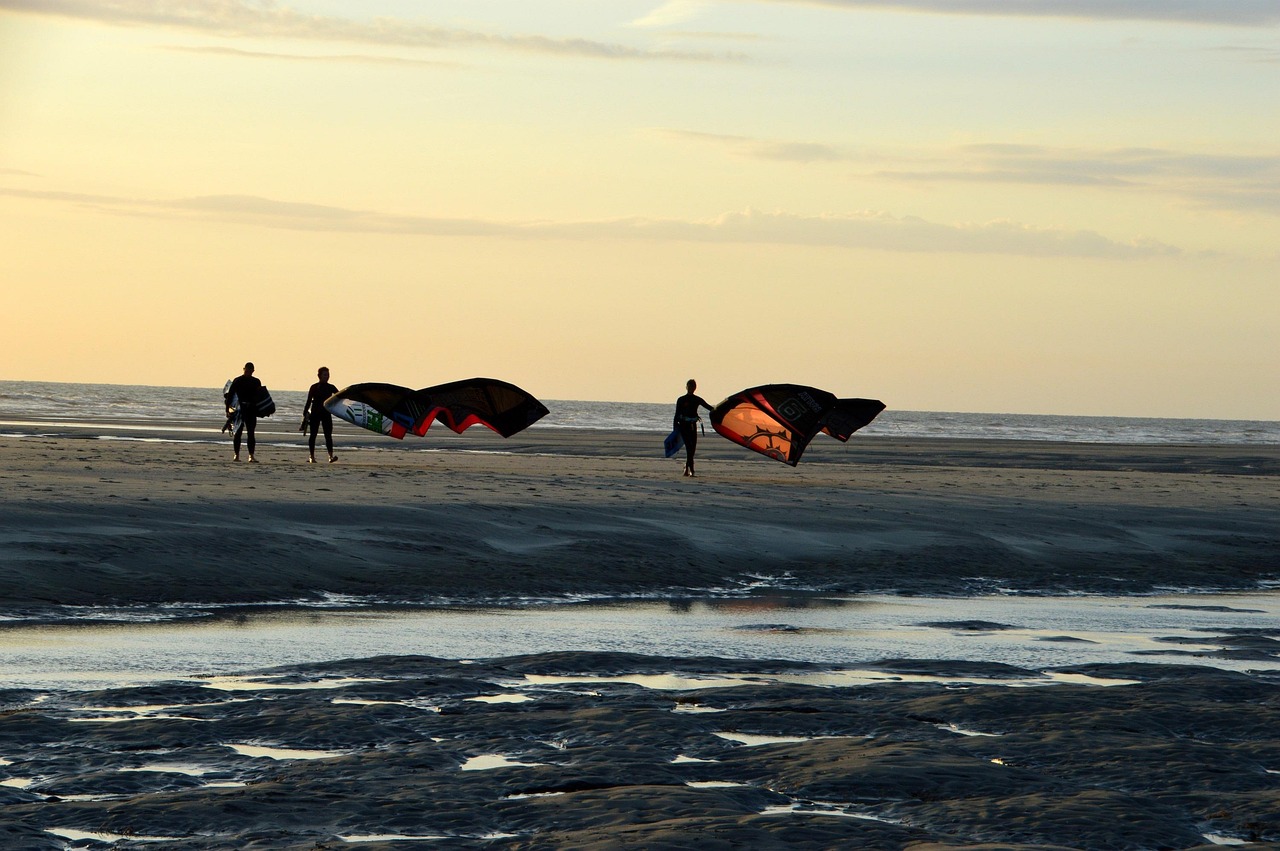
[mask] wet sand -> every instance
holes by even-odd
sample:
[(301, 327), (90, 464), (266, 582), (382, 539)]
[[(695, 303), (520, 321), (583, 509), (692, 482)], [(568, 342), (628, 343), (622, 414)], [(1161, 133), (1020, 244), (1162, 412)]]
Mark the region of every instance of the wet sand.
[[(0, 844), (13, 849), (64, 849), (68, 837), (151, 839), (170, 849), (333, 849), (352, 846), (386, 849), (445, 847), (521, 849), (693, 848), (883, 849), (981, 848), (1188, 849), (1229, 841), (1275, 848), (1280, 839), (1280, 679), (1177, 665), (1112, 665), (1075, 670), (1090, 684), (971, 685), (970, 678), (1035, 681), (1039, 673), (990, 663), (885, 662), (886, 683), (826, 688), (801, 682), (807, 666), (579, 653), (549, 654), (465, 663), (419, 657), (388, 657), (277, 671), (250, 679), (216, 679), (46, 697), (8, 691), (0, 721)], [(665, 691), (618, 679), (623, 674), (676, 674), (709, 679)], [(124, 840), (114, 848), (158, 847)], [(908, 682), (926, 672), (942, 681)]]
[(1163, 588), (1250, 588), (1280, 573), (1280, 447), (1168, 447), (856, 438), (847, 445), (817, 440), (797, 469), (754, 456), (713, 435), (704, 440), (696, 480), (680, 477), (681, 462), (658, 457), (659, 437), (643, 433), (532, 430), (506, 442), (489, 433), (403, 442), (341, 431), (337, 464), (308, 465), (298, 435), (266, 436), (256, 465), (231, 462), (227, 444), (90, 439), (93, 430), (38, 436), (44, 429), (30, 427), (31, 436), (0, 436), (0, 607), (137, 603), (278, 601), (341, 593), (411, 601), (440, 596), (497, 599), (534, 595), (647, 593), (723, 588), (761, 576), (822, 591), (966, 594), (996, 590), (1127, 593)]
[[(1280, 679), (1265, 670), (1231, 672), (1195, 665), (1195, 653), (1155, 663), (1086, 666), (1081, 684), (1041, 685), (1042, 671), (943, 659), (885, 660), (878, 667), (901, 680), (854, 686), (816, 686), (778, 675), (813, 670), (799, 663), (545, 652), (516, 658), (467, 661), (395, 656), (296, 667), (254, 682), (202, 679), (89, 692), (0, 691), (0, 847), (19, 849), (116, 846), (206, 849), (425, 848), (1207, 848), (1226, 841), (1280, 848)], [(836, 591), (965, 594), (993, 590), (1132, 593), (1167, 587), (1251, 589), (1280, 576), (1280, 447), (1141, 447), (856, 438), (849, 445), (817, 444), (797, 470), (750, 456), (712, 435), (700, 454), (699, 479), (681, 479), (679, 462), (657, 458), (655, 435), (532, 430), (514, 440), (444, 436), (418, 445), (452, 450), (423, 453), (340, 432), (339, 464), (309, 466), (295, 434), (269, 437), (257, 465), (231, 464), (225, 444), (93, 440), (85, 429), (8, 425), (0, 449), (0, 612), (25, 613), (67, 604), (277, 601), (337, 593), (414, 601), (440, 597), (496, 600), (554, 594), (641, 594), (737, 587), (767, 575), (776, 584)], [(1274, 663), (1280, 627), (1220, 637), (1226, 651)], [(662, 691), (615, 677), (676, 672), (698, 677), (763, 675), (747, 683), (682, 682)], [(587, 682), (527, 678), (574, 674)]]

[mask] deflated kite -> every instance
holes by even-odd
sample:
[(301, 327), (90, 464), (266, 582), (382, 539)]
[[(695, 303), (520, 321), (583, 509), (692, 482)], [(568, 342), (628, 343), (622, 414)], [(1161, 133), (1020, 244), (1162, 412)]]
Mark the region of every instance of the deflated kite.
[(386, 383), (360, 383), (343, 389), (325, 401), (325, 407), (330, 413), (358, 426), (399, 439), (409, 432), (422, 437), (437, 419), (459, 435), (472, 425), (482, 424), (506, 438), (516, 434), (547, 414), (549, 410), (534, 397), (515, 385), (495, 379), (473, 378), (415, 390)]
[(730, 396), (715, 406), (710, 415), (710, 420), (715, 431), (732, 441), (776, 460), (796, 467), (805, 448), (818, 433), (823, 432), (843, 442), (855, 431), (870, 423), (885, 407), (880, 401), (863, 399), (840, 399), (827, 391), (796, 384), (775, 384), (746, 389)]

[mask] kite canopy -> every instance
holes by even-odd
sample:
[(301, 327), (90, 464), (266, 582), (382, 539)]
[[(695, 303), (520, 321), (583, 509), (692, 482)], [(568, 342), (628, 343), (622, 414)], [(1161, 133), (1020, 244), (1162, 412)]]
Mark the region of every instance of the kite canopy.
[(324, 404), (331, 413), (358, 426), (400, 439), (406, 434), (425, 435), (433, 422), (438, 420), (459, 434), (474, 424), (482, 424), (506, 438), (514, 435), (547, 414), (549, 410), (534, 397), (515, 385), (494, 379), (473, 378), (415, 390), (386, 383), (364, 383), (352, 385), (331, 396)]
[(885, 406), (877, 400), (839, 399), (829, 392), (807, 386), (791, 384), (775, 384), (746, 389), (730, 396), (715, 406), (710, 415), (710, 420), (715, 431), (732, 441), (779, 461), (796, 467), (806, 446), (820, 431), (845, 442), (853, 432), (869, 423)]
[(842, 442), (847, 442), (852, 433), (869, 424), (886, 407), (882, 401), (857, 398), (837, 399), (836, 404), (824, 417), (822, 432)]

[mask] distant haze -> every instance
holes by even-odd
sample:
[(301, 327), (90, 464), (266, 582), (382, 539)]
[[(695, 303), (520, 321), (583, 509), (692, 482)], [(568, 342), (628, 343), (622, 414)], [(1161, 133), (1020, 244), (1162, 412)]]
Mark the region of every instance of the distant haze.
[(305, 389), (326, 364), (336, 385), (379, 380), (419, 387), (482, 374), (515, 382), (541, 398), (670, 402), (693, 376), (709, 400), (761, 382), (801, 382), (903, 409), (1280, 420), (1280, 6), (1272, 0), (737, 0), (409, 2), (405, 0), (0, 0), (0, 290), (5, 295), (0, 379), (219, 387), (249, 359), (271, 388)]

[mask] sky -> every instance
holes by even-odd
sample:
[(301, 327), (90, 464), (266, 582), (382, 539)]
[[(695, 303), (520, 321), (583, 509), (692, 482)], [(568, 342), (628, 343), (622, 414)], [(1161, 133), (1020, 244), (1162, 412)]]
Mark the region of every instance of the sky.
[(272, 389), (305, 389), (326, 364), (336, 385), (381, 381), (419, 387), (477, 375), (513, 381), (540, 398), (670, 402), (692, 376), (712, 403), (746, 386), (790, 381), (916, 410), (1280, 420), (1280, 0), (274, 0), (0, 0), (0, 292), (4, 295), (0, 379), (219, 387), (249, 359)]

